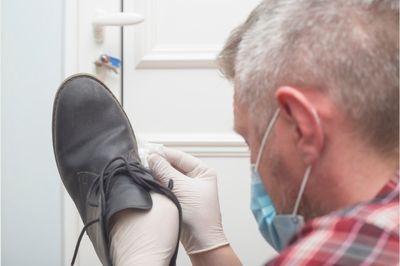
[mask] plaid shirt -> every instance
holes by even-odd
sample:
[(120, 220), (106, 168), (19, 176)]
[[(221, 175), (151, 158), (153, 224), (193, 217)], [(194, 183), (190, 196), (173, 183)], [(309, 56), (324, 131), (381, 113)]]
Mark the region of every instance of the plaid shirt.
[(294, 265), (298, 266), (309, 265), (377, 265), (387, 266), (399, 264), (399, 176), (387, 183), (373, 200), (347, 208), (313, 220), (307, 223), (291, 242), (289, 246), (278, 256), (266, 265)]

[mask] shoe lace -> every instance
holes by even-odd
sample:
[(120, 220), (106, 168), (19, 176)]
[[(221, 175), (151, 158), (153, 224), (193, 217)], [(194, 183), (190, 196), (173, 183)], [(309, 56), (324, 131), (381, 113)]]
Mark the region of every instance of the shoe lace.
[[(142, 178), (143, 174), (147, 174), (152, 175), (150, 171), (145, 168), (138, 162), (129, 162), (126, 158), (119, 156), (109, 161), (102, 170), (99, 176), (96, 177), (89, 188), (86, 198), (86, 206), (99, 207), (100, 204), (101, 211), (99, 215), (104, 216), (106, 212), (106, 200), (111, 190), (111, 181), (116, 177), (121, 174), (127, 175), (138, 185), (148, 191), (152, 191), (163, 195), (170, 199), (178, 208), (179, 218), (179, 224), (178, 241), (176, 245), (175, 252), (171, 260), (170, 265), (175, 265), (179, 243), (182, 219), (182, 212), (180, 204), (176, 197), (172, 192), (173, 182), (171, 179), (167, 188), (150, 179)], [(84, 234), (91, 225), (100, 222), (100, 217), (87, 222), (84, 226), (81, 231), (76, 244), (71, 264), (74, 265), (77, 257), (81, 241)], [(99, 191), (100, 195), (99, 203), (90, 202), (90, 195), (96, 191)], [(116, 165), (111, 167), (112, 163)], [(104, 232), (108, 232), (107, 228)]]

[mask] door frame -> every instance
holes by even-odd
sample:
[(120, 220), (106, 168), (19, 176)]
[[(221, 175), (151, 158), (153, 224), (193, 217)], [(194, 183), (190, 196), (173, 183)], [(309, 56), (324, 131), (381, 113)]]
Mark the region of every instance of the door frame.
[[(78, 72), (78, 20), (79, 0), (66, 0), (64, 3), (64, 31), (63, 36), (64, 50), (64, 61), (63, 71), (64, 79), (71, 75)], [(79, 215), (77, 215), (77, 211), (75, 206), (67, 191), (66, 191), (62, 182), (60, 182), (61, 198), (62, 205), (61, 209), (62, 222), (62, 251), (63, 265), (70, 265), (71, 261), (71, 257), (74, 251), (74, 247), (79, 235)], [(79, 259), (76, 264), (79, 266)]]

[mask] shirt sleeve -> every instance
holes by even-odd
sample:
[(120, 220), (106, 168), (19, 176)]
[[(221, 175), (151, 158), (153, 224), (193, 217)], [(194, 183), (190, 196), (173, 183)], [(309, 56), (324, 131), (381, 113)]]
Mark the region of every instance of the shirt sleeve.
[(358, 265), (399, 265), (399, 235), (395, 232), (390, 232), (361, 220), (350, 218), (326, 221), (320, 221), (312, 223), (306, 225), (286, 249), (278, 256), (266, 264), (270, 266), (275, 265)]

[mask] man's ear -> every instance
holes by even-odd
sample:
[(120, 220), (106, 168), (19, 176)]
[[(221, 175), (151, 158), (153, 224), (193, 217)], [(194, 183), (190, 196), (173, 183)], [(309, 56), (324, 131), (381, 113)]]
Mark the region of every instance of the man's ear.
[(281, 87), (276, 91), (275, 96), (281, 110), (279, 115), (289, 123), (293, 125), (293, 133), (296, 139), (297, 146), (303, 154), (303, 157), (306, 164), (312, 164), (320, 155), (324, 141), (324, 136), (320, 120), (316, 110), (313, 105), (305, 96), (302, 92), (294, 88), (285, 86), (286, 87)]

